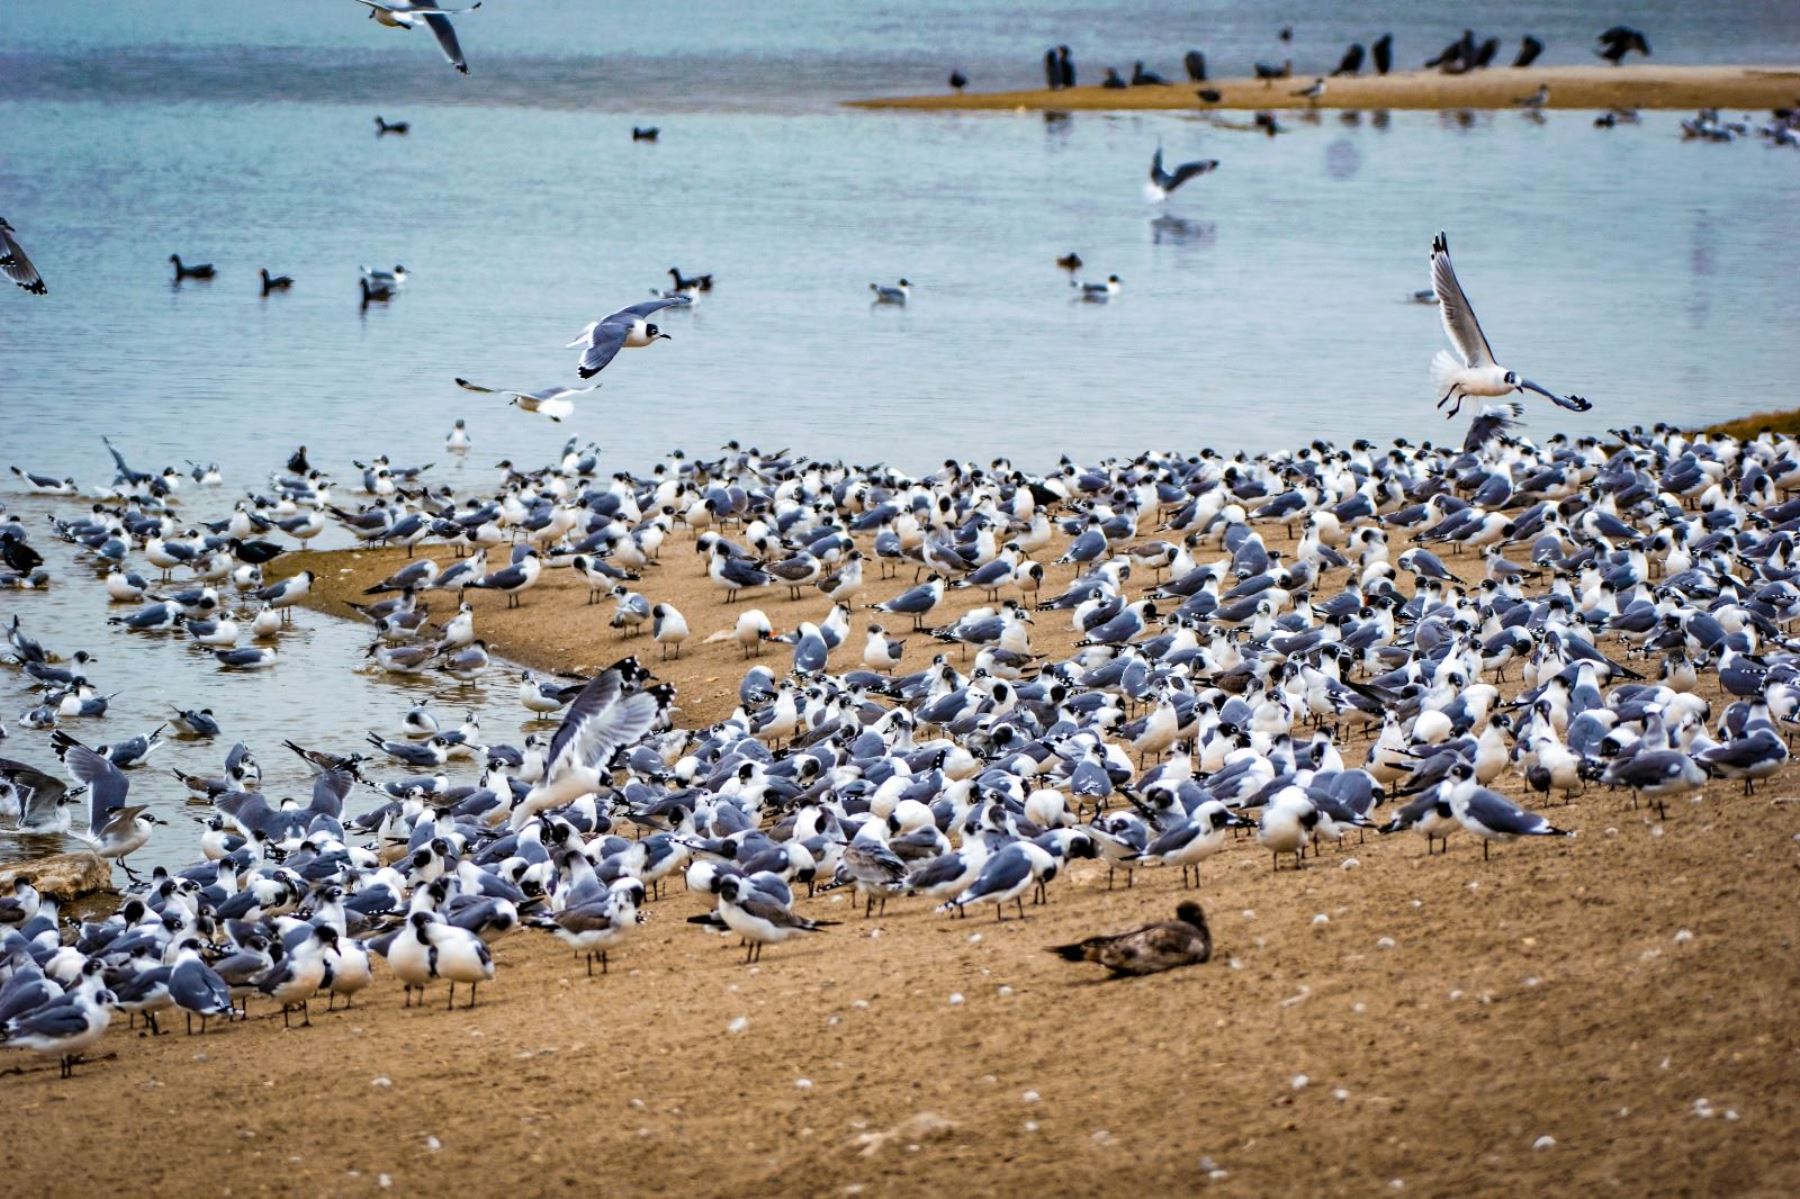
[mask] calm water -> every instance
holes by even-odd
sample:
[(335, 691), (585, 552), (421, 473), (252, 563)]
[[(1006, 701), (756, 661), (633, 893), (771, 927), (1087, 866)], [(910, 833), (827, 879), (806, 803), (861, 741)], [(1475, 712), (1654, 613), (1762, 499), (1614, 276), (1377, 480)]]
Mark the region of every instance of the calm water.
[[(344, 476), (350, 459), (384, 449), (403, 462), (436, 458), (453, 418), (467, 417), (477, 447), (469, 475), (504, 456), (540, 462), (570, 435), (602, 444), (612, 465), (637, 466), (677, 445), (705, 453), (729, 437), (923, 470), (950, 453), (1042, 464), (1154, 446), (1269, 447), (1311, 437), (1440, 436), (1425, 368), (1443, 338), (1432, 310), (1409, 304), (1437, 228), (1450, 230), (1461, 274), (1503, 360), (1597, 405), (1578, 430), (1655, 419), (1690, 420), (1792, 402), (1789, 347), (1800, 253), (1792, 218), (1800, 156), (1744, 145), (1681, 144), (1672, 113), (1602, 133), (1584, 116), (1398, 114), (1349, 126), (1332, 113), (1274, 140), (1193, 116), (873, 115), (839, 109), (840, 98), (936, 87), (953, 62), (986, 87), (1032, 84), (1043, 45), (1066, 40), (1087, 65), (1145, 56), (1170, 72), (1187, 45), (1204, 45), (1219, 71), (1278, 56), (1277, 19), (1296, 23), (1299, 70), (1333, 61), (1344, 41), (1395, 28), (1402, 62), (1416, 61), (1461, 30), (1461, 14), (1422, 4), (1169, 7), (1125, 0), (1022, 9), (990, 2), (627, 5), (497, 0), (458, 21), (475, 73), (465, 80), (444, 67), (427, 35), (378, 29), (343, 2), (236, 11), (209, 4), (7, 0), (0, 44), (0, 204), (52, 286), (47, 300), (0, 294), (0, 397), (8, 461), (102, 483), (111, 473), (98, 435), (111, 431), (142, 467), (196, 458), (223, 464), (231, 493), (254, 486), (299, 442)], [(416, 697), (415, 687), (342, 669), (366, 644), (358, 631), (305, 615), (289, 661), (267, 676), (225, 676), (181, 643), (107, 633), (103, 595), (55, 548), (50, 564), (66, 584), (47, 595), (0, 594), (0, 620), (17, 611), (47, 643), (99, 652), (96, 682), (121, 693), (112, 720), (73, 731), (98, 742), (149, 730), (174, 703), (220, 708), (229, 733), (256, 747), (277, 793), (304, 793), (304, 769), (283, 762), (282, 736), (348, 748), (366, 728), (389, 729)], [(700, 308), (668, 319), (675, 340), (622, 355), (568, 425), (555, 426), (453, 388), (453, 375), (528, 387), (575, 380), (567, 342), (586, 321), (645, 296), (671, 263), (720, 281)], [(1800, 3), (1745, 5), (1729, 19), (1667, 0), (1633, 7), (1662, 61), (1800, 61)], [(1552, 62), (1581, 62), (1600, 24), (1586, 4), (1488, 5), (1486, 32), (1544, 36)], [(1161, 211), (1141, 199), (1142, 172), (1159, 141), (1174, 157), (1213, 156), (1225, 164)], [(1053, 258), (1072, 249), (1127, 288), (1111, 306), (1075, 305)], [(404, 262), (415, 278), (395, 304), (358, 314), (355, 269)], [(870, 309), (866, 284), (906, 275), (917, 287), (905, 311)], [(516, 742), (519, 710), (504, 678), (486, 712), (488, 732)], [(168, 253), (219, 265), (216, 282), (170, 287)], [(223, 746), (165, 750), (156, 765), (215, 772)], [(258, 300), (257, 267), (298, 277), (292, 294)], [(140, 772), (137, 793), (178, 808), (173, 782)], [(15, 676), (0, 672), (0, 715), (28, 706)], [(4, 751), (44, 762), (42, 736), (15, 732)], [(414, 124), (406, 139), (373, 137), (376, 111)], [(173, 860), (190, 852), (187, 828), (152, 842)], [(632, 145), (632, 124), (661, 124), (660, 144)], [(441, 695), (446, 716), (483, 696)], [(45, 505), (4, 497), (36, 520)]]

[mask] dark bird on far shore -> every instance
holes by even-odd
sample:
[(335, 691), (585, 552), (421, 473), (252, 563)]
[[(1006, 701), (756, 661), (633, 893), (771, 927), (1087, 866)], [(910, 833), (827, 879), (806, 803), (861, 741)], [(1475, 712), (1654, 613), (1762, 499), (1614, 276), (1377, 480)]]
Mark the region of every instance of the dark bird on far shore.
[(18, 286), (29, 293), (41, 296), (47, 294), (47, 288), (38, 272), (13, 236), (14, 229), (4, 218), (0, 218), (0, 270)]
[(1372, 44), (1371, 53), (1374, 65), (1379, 75), (1386, 75), (1392, 67), (1392, 34), (1384, 34)]
[(1060, 84), (1063, 89), (1076, 87), (1076, 72), (1069, 47), (1065, 44), (1057, 47)]
[(1354, 43), (1345, 52), (1338, 65), (1331, 73), (1334, 78), (1345, 75), (1354, 76), (1360, 72), (1365, 58), (1365, 49), (1361, 43)]
[(1260, 62), (1254, 64), (1255, 78), (1264, 81), (1265, 86), (1272, 86), (1273, 81), (1287, 78), (1291, 76), (1292, 63), (1290, 58), (1279, 67)]
[(266, 297), (272, 292), (289, 290), (292, 286), (294, 281), (290, 276), (271, 276), (267, 268), (262, 268), (260, 272), (261, 278), (261, 294)]
[(171, 254), (169, 261), (173, 264), (175, 271), (175, 282), (179, 282), (185, 279), (212, 279), (215, 275), (215, 268), (210, 264), (202, 264), (191, 266), (184, 265), (179, 255)]
[(660, 132), (660, 127), (642, 127), (632, 126), (632, 141), (654, 142), (658, 140)]
[(1134, 64), (1134, 69), (1131, 81), (1132, 86), (1168, 86), (1168, 80), (1155, 72), (1146, 69), (1143, 60), (1137, 60)]
[(1194, 901), (1185, 901), (1178, 906), (1175, 919), (1151, 924), (1120, 934), (1094, 937), (1077, 943), (1052, 947), (1048, 950), (1069, 961), (1087, 961), (1103, 965), (1116, 977), (1136, 977), (1207, 962), (1211, 958), (1212, 940), (1201, 906)]
[(1524, 35), (1519, 51), (1512, 64), (1513, 68), (1521, 68), (1529, 66), (1536, 61), (1545, 48), (1545, 44), (1539, 39), (1531, 35)]
[(1062, 71), (1058, 58), (1057, 48), (1053, 47), (1044, 52), (1044, 66), (1046, 86), (1051, 90), (1059, 90), (1062, 86)]
[(1196, 95), (1203, 101), (1209, 104), (1216, 104), (1222, 100), (1223, 94), (1219, 90), (1210, 88), (1197, 89)]
[(1595, 54), (1617, 66), (1634, 49), (1647, 57), (1652, 53), (1643, 32), (1620, 24), (1603, 31), (1596, 39), (1603, 45)]
[(968, 79), (965, 74), (958, 69), (953, 69), (949, 77), (948, 82), (952, 89), (960, 93), (968, 85)]
[(389, 134), (406, 136), (409, 130), (409, 123), (404, 121), (389, 123), (381, 116), (377, 114), (374, 118), (377, 129), (378, 138)]
[(1073, 251), (1056, 259), (1056, 265), (1070, 272), (1076, 271), (1083, 265), (1083, 261), (1077, 252)]
[(1184, 65), (1190, 82), (1203, 83), (1207, 81), (1207, 68), (1205, 56), (1201, 51), (1194, 49), (1188, 51), (1184, 57)]
[(1115, 68), (1107, 67), (1106, 74), (1101, 86), (1106, 89), (1119, 90), (1130, 87), (1125, 79), (1121, 77)]
[(1499, 51), (1501, 43), (1499, 37), (1489, 37), (1479, 44), (1466, 64), (1466, 69), (1481, 69), (1489, 67)]

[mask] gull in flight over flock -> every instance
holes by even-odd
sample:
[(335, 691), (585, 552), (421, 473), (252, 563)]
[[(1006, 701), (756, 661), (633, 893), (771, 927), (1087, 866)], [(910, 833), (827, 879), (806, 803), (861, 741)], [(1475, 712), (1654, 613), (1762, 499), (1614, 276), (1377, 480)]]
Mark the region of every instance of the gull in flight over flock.
[(622, 348), (647, 346), (660, 339), (672, 339), (646, 318), (665, 308), (688, 305), (690, 301), (684, 296), (640, 302), (624, 308), (588, 325), (566, 348), (582, 347), (584, 351), (577, 372), (584, 379), (591, 378), (605, 368)]
[(1560, 407), (1577, 412), (1589, 411), (1591, 403), (1578, 395), (1561, 396), (1498, 364), (1453, 270), (1444, 233), (1440, 232), (1433, 241), (1431, 265), (1433, 282), (1443, 324), (1457, 353), (1442, 349), (1434, 356), (1431, 368), (1434, 390), (1440, 393), (1438, 407), (1455, 400), (1446, 418), (1456, 416), (1464, 399), (1471, 397), (1496, 397), (1527, 389), (1547, 398)]
[(590, 392), (599, 387), (599, 382), (584, 388), (559, 387), (555, 386), (531, 391), (487, 387), (457, 376), (454, 381), (463, 389), (480, 394), (503, 395), (509, 397), (509, 404), (516, 405), (526, 412), (541, 414), (558, 423), (573, 413), (574, 405), (570, 397)]
[(448, 15), (471, 12), (480, 7), (480, 0), (466, 8), (444, 9), (433, 0), (356, 0), (370, 9), (370, 18), (385, 26), (410, 30), (423, 24), (432, 31), (446, 59), (460, 73), (467, 74), (469, 69)]

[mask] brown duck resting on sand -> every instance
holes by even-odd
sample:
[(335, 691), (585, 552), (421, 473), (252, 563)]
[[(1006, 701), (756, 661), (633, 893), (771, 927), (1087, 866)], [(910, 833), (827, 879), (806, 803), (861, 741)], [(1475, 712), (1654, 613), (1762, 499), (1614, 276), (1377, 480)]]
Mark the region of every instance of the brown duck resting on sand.
[(1071, 961), (1091, 961), (1107, 967), (1115, 977), (1140, 976), (1207, 962), (1211, 957), (1212, 941), (1202, 909), (1197, 902), (1185, 901), (1178, 906), (1175, 920), (1155, 923), (1117, 935), (1094, 937), (1078, 943), (1053, 947), (1049, 951)]

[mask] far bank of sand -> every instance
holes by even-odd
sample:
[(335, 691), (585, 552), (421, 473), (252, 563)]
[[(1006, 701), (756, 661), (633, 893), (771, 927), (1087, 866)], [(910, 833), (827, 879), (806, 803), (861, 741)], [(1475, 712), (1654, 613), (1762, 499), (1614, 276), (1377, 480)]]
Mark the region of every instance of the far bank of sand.
[[(1316, 107), (1340, 109), (1506, 109), (1544, 85), (1550, 89), (1547, 107), (1563, 109), (1645, 108), (1688, 109), (1708, 107), (1757, 110), (1800, 104), (1800, 66), (1671, 66), (1643, 64), (1617, 67), (1599, 65), (1494, 69), (1460, 75), (1418, 71), (1330, 79)], [(1312, 82), (1312, 76), (1299, 75), (1270, 83), (1253, 79), (1222, 79), (1198, 85), (1185, 82), (1121, 89), (1084, 86), (1072, 89), (950, 93), (851, 101), (856, 107), (934, 110), (1178, 110), (1308, 108), (1313, 102), (1295, 94)], [(1196, 96), (1200, 85), (1218, 92), (1221, 99), (1210, 104)]]

